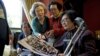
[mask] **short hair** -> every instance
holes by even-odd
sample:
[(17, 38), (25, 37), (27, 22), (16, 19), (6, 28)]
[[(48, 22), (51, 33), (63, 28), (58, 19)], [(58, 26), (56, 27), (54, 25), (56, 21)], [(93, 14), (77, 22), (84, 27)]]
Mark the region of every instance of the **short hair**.
[(27, 26), (31, 29), (29, 30), (32, 31), (30, 24), (27, 22), (23, 22), (21, 25), (21, 29), (22, 31), (22, 27), (25, 25), (29, 25)]
[(53, 5), (57, 5), (58, 10), (60, 11), (62, 9), (62, 5), (56, 1), (52, 1), (48, 6), (49, 12), (50, 10), (50, 6)]
[(64, 11), (62, 15), (62, 17), (65, 15), (67, 15), (69, 18), (74, 24), (74, 25), (78, 25), (77, 24), (75, 20), (78, 16), (79, 18), (79, 16), (76, 11), (72, 10), (66, 10), (68, 11)]
[(78, 15), (76, 12), (77, 11), (71, 10), (66, 10), (68, 11), (64, 11), (62, 15), (63, 17), (63, 15), (67, 15), (72, 22), (76, 20), (74, 19), (79, 16)]
[(47, 9), (44, 3), (40, 2), (34, 2), (30, 10), (30, 15), (33, 16), (31, 17), (36, 16), (35, 11), (36, 7), (41, 6), (44, 8), (45, 15), (47, 13)]

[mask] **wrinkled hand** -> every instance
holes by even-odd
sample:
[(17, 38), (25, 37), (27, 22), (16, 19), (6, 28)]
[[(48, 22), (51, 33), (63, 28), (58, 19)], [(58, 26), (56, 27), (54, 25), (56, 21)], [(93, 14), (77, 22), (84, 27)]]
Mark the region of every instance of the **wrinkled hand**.
[(40, 34), (40, 35), (37, 36), (39, 40), (39, 41), (44, 42), (46, 41), (44, 41), (45, 37), (45, 36)]
[(45, 39), (45, 36), (40, 34), (38, 37), (40, 39)]
[(58, 54), (58, 56), (65, 56), (63, 55), (65, 54), (62, 53)]
[(17, 52), (18, 54), (21, 53), (21, 48), (17, 48)]
[(54, 31), (53, 30), (49, 30), (51, 31), (48, 31), (44, 34), (47, 38), (54, 35)]

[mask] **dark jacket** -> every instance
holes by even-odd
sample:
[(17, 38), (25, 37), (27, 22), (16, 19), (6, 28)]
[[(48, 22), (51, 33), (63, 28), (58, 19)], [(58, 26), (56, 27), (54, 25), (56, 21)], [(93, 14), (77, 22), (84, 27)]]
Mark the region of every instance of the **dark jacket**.
[(3, 10), (3, 13), (1, 11), (0, 14), (1, 16), (1, 13), (5, 15), (3, 16), (5, 17), (0, 17), (0, 56), (2, 56), (5, 44), (8, 44), (9, 42), (9, 36), (10, 30), (8, 26), (7, 20), (5, 7), (2, 1), (3, 0), (0, 0), (0, 10)]
[[(18, 36), (18, 41), (24, 39), (25, 37), (24, 33), (22, 31)], [(23, 49), (24, 47), (18, 43), (17, 44), (16, 48), (20, 48)], [(31, 36), (32, 32), (32, 30), (30, 34)], [(26, 49), (26, 48), (25, 47), (25, 49)]]
[[(96, 50), (96, 45), (95, 40), (93, 36), (91, 31), (87, 30), (82, 34), (82, 35), (76, 44), (75, 49), (76, 47), (77, 56), (95, 56), (97, 51)], [(74, 51), (74, 53), (75, 53), (75, 52)]]
[[(96, 45), (95, 40), (91, 31), (89, 30), (85, 30), (75, 45), (71, 54), (73, 55), (71, 56), (95, 56), (97, 51), (96, 50)], [(62, 43), (60, 44), (62, 44), (66, 47), (68, 45), (68, 41), (66, 42), (63, 41), (64, 39), (70, 39), (73, 35), (75, 33), (76, 29), (74, 29), (70, 31), (65, 33), (62, 37), (63, 40), (62, 39)]]
[[(25, 39), (25, 36), (22, 31), (18, 36), (18, 41), (23, 39), (24, 37)], [(18, 43), (17, 44), (16, 48), (20, 48), (23, 49), (24, 47)]]

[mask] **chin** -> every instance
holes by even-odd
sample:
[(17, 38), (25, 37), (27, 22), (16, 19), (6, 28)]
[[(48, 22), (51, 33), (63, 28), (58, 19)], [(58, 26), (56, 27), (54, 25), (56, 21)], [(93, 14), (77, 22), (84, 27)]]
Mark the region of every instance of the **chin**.
[(65, 30), (68, 30), (66, 29), (68, 28), (64, 27)]

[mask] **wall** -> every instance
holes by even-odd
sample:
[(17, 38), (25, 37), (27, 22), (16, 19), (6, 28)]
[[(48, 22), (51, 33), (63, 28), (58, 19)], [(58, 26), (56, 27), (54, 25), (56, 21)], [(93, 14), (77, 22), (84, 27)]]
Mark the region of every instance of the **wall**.
[(83, 8), (84, 12), (83, 10), (84, 14), (85, 20), (87, 24), (89, 29), (93, 31), (93, 32), (97, 30), (100, 30), (100, 0), (86, 0), (84, 4), (84, 10)]

